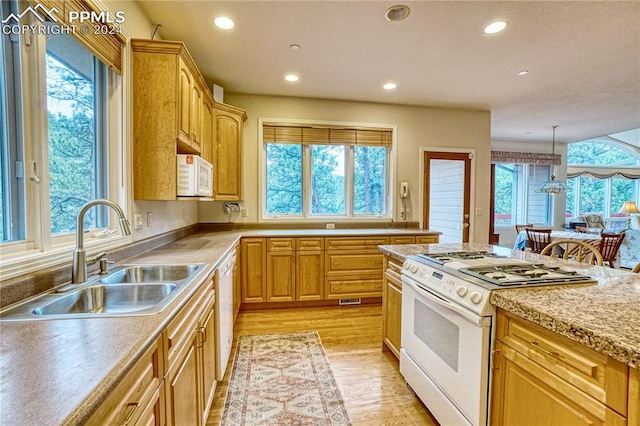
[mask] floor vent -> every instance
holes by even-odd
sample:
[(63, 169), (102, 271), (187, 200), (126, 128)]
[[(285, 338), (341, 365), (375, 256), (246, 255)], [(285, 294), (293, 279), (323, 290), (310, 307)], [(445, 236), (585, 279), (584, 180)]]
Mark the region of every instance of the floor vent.
[(339, 299), (339, 305), (357, 305), (361, 304), (361, 298), (354, 298), (350, 299)]

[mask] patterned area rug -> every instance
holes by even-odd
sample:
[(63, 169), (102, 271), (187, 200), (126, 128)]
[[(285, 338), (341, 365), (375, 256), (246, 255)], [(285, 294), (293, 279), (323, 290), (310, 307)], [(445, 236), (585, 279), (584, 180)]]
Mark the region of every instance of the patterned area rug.
[(334, 425), (339, 426), (351, 424), (343, 404), (318, 334), (314, 332), (240, 336), (229, 382), (221, 425)]

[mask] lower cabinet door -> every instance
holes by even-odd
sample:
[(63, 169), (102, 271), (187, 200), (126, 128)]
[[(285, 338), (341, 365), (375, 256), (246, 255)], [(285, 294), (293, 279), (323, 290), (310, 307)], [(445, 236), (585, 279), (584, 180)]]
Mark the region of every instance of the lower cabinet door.
[(142, 426), (160, 426), (165, 424), (164, 418), (165, 408), (165, 398), (164, 387), (160, 386), (153, 395), (152, 399), (142, 412), (135, 424)]
[(214, 310), (211, 311), (205, 320), (202, 327), (204, 334), (203, 342), (200, 351), (202, 374), (202, 388), (204, 392), (202, 414), (203, 424), (205, 424), (208, 417), (208, 413), (212, 404), (217, 382), (216, 379), (216, 356), (215, 319)]
[(324, 257), (322, 251), (298, 251), (296, 254), (296, 300), (320, 300), (324, 299)]
[(277, 252), (267, 252), (267, 302), (286, 302), (295, 300), (295, 257), (293, 251)]
[(385, 276), (383, 294), (383, 336), (384, 342), (394, 355), (399, 358), (400, 354), (401, 340), (401, 327), (402, 305), (402, 292), (400, 288), (395, 285), (392, 281)]
[(199, 396), (198, 389), (198, 374), (196, 348), (195, 343), (189, 347), (182, 363), (178, 367), (168, 384), (168, 414), (169, 424), (176, 425), (200, 425), (199, 406), (198, 400)]
[(606, 406), (501, 342), (497, 340), (494, 370), (494, 384), (491, 425), (516, 425), (523, 426), (554, 425), (572, 426), (595, 425), (627, 425), (626, 419)]

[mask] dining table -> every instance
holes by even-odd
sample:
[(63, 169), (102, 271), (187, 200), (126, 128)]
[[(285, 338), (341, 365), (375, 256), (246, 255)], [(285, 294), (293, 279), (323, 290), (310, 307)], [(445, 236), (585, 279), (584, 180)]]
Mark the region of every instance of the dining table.
[[(550, 237), (551, 241), (561, 240), (561, 239), (578, 240), (586, 242), (598, 248), (600, 244), (601, 236), (597, 234), (593, 234), (570, 231), (552, 230)], [(525, 230), (519, 232), (514, 243), (514, 249), (520, 250), (524, 250), (527, 244), (527, 234)]]

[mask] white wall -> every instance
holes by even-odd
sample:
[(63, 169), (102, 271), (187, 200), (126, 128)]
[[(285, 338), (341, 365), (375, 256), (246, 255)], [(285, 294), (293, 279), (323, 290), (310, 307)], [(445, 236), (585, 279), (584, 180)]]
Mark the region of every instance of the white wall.
[[(474, 182), (477, 188), (488, 188), (490, 181), (490, 111), (472, 111), (334, 100), (327, 100), (225, 93), (225, 103), (245, 109), (248, 117), (244, 129), (244, 206), (249, 214), (244, 218), (234, 212), (230, 217), (223, 212), (223, 202), (199, 203), (198, 222), (216, 222), (241, 221), (254, 223), (258, 221), (258, 199), (259, 183), (257, 174), (259, 153), (258, 118), (281, 118), (349, 122), (397, 124), (397, 157), (395, 182), (409, 181), (410, 196), (407, 200), (407, 221), (419, 221), (420, 200), (419, 186), (422, 175), (420, 169), (420, 147), (472, 148), (476, 150)], [(481, 215), (476, 217), (472, 237), (477, 242), (486, 242), (488, 238), (489, 196), (488, 191), (478, 190), (472, 194), (472, 207), (481, 209)], [(399, 209), (395, 209), (395, 220), (400, 221)], [(399, 198), (395, 199), (397, 207), (400, 202)]]
[[(132, 200), (132, 207), (130, 211), (130, 222), (134, 225), (134, 214), (141, 214), (143, 219), (143, 228), (133, 231), (133, 239), (136, 241), (177, 229), (197, 223), (198, 215), (198, 203), (194, 201), (138, 201)], [(150, 38), (155, 26), (146, 16), (137, 2), (127, 1), (107, 1), (102, 2), (112, 12), (122, 10), (125, 14), (124, 29), (131, 38)], [(129, 121), (127, 125), (127, 155), (129, 162), (127, 169), (130, 177), (129, 188), (129, 193), (132, 194), (131, 160), (132, 146), (132, 129), (130, 119), (131, 113), (125, 114)], [(127, 51), (127, 74), (130, 75), (130, 51)], [(129, 94), (125, 107), (131, 112), (131, 98)], [(151, 213), (151, 222), (148, 226), (147, 219), (147, 213)], [(160, 39), (158, 34), (153, 38)], [(126, 88), (130, 88), (129, 81)]]
[[(491, 150), (498, 151), (526, 152), (551, 154), (552, 146), (551, 141), (545, 141), (533, 142), (517, 140), (501, 140), (491, 140)], [(566, 209), (566, 194), (551, 197), (553, 203), (552, 208), (553, 213), (551, 227), (559, 229), (564, 228)], [(555, 149), (555, 153), (561, 155), (562, 161), (561, 165), (556, 167), (556, 178), (566, 182), (567, 166), (566, 168), (567, 148), (567, 144), (556, 142)], [(495, 228), (494, 232), (500, 235), (499, 243), (501, 246), (512, 247), (516, 237), (515, 228), (512, 226)]]

